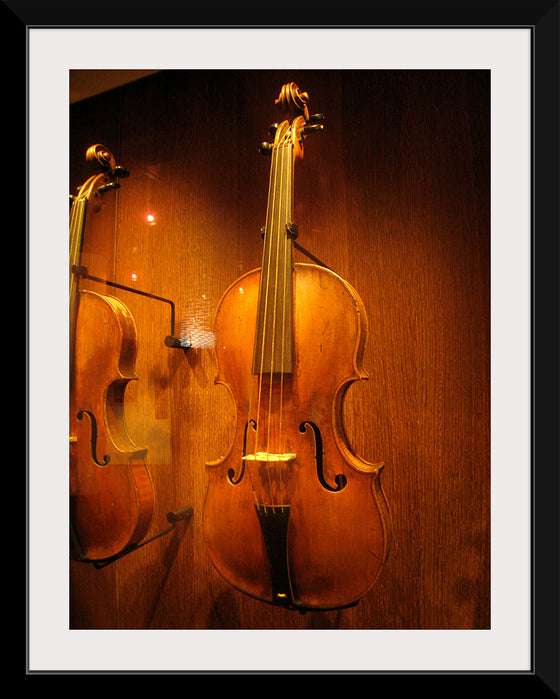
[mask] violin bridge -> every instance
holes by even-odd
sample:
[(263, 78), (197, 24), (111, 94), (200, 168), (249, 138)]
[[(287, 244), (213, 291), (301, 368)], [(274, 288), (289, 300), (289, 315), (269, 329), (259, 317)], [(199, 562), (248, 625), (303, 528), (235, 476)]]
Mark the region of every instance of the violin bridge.
[[(244, 456), (243, 459), (250, 471), (257, 505), (257, 512), (261, 511), (263, 517), (266, 516), (266, 521), (275, 514), (278, 520), (283, 516), (283, 512), (288, 513), (291, 496), (291, 466), (297, 457), (295, 453), (280, 453), (256, 452)], [(261, 528), (264, 523), (261, 519)]]
[(243, 460), (256, 462), (262, 465), (266, 465), (268, 463), (286, 463), (294, 461), (296, 457), (296, 453), (284, 453), (280, 454), (267, 452), (257, 452), (253, 454), (249, 454), (242, 457)]
[(264, 506), (270, 508), (276, 503), (288, 503), (290, 499), (290, 488), (292, 465), (296, 458), (296, 453), (281, 453), (257, 452), (242, 456), (243, 460), (250, 470), (254, 481), (257, 485), (257, 492), (262, 493)]

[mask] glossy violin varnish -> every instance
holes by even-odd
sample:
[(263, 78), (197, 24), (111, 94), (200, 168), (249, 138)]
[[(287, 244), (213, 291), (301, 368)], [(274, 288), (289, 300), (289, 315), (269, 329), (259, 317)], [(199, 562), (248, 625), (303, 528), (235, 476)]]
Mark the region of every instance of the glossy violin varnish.
[(309, 117), (306, 95), (293, 83), (284, 85), (277, 102), (287, 117), (275, 130), (261, 268), (236, 280), (220, 300), (215, 321), (216, 355), (219, 371), (217, 381), (229, 387), (236, 405), (236, 432), (228, 456), (208, 464), (210, 482), (204, 506), (204, 529), (210, 555), (218, 571), (236, 588), (261, 600), (294, 609), (332, 609), (354, 604), (371, 588), (387, 558), (391, 537), (391, 517), (380, 482), (381, 463), (373, 465), (359, 458), (348, 445), (342, 422), (343, 397), (350, 383), (368, 377), (361, 362), (369, 328), (364, 305), (355, 290), (337, 274), (319, 265), (292, 263), (294, 163), (302, 158)]
[(87, 158), (97, 172), (86, 181), (73, 201), (70, 219), (70, 497), (71, 555), (79, 561), (98, 561), (112, 557), (143, 538), (150, 526), (154, 500), (151, 477), (145, 466), (146, 448), (137, 447), (128, 434), (124, 417), (125, 392), (128, 382), (137, 379), (135, 364), (137, 349), (137, 334), (134, 319), (128, 307), (118, 298), (79, 288), (81, 254), (86, 217), (98, 211), (105, 191), (118, 187), (114, 157), (104, 146), (98, 144), (88, 149)]

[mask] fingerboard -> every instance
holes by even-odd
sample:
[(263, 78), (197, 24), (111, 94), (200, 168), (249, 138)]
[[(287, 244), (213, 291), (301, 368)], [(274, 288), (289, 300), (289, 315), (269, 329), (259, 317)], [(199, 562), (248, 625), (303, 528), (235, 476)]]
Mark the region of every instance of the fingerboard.
[(292, 331), (293, 297), (292, 270), (292, 241), (290, 230), (292, 219), (293, 179), (293, 144), (288, 141), (274, 148), (272, 156), (263, 252), (261, 271), (253, 361), (253, 374), (292, 374), (293, 356), (293, 335)]

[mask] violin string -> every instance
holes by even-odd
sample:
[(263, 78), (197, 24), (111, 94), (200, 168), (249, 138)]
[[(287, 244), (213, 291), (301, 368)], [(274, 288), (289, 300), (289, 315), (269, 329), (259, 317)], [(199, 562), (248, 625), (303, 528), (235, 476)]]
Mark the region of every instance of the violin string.
[[(253, 429), (251, 424), (252, 420), (252, 407), (255, 379), (251, 371), (250, 380), (248, 417), (246, 431), (247, 435), (250, 435), (250, 431)], [(259, 503), (254, 482), (252, 475), (252, 471), (248, 462), (245, 462), (244, 466), (247, 470), (249, 480), (257, 508), (259, 507)], [(247, 456), (247, 448), (249, 440), (249, 436), (245, 436), (244, 452), (243, 456)]]
[(71, 207), (70, 218), (70, 279), (71, 285), (73, 280), (72, 271), (72, 265), (80, 265), (81, 252), (86, 213), (87, 204), (97, 176), (91, 176), (82, 186), (74, 199)]
[[(76, 197), (72, 205), (70, 215), (70, 273), (72, 276), (72, 265), (78, 265), (80, 261), (78, 258), (80, 244), (82, 224), (83, 215), (82, 214), (83, 207), (81, 198)], [(70, 275), (70, 282), (72, 282), (73, 277)]]
[[(276, 341), (276, 324), (278, 313), (278, 278), (280, 263), (279, 255), (280, 249), (280, 242), (282, 235), (282, 229), (284, 197), (284, 179), (285, 149), (284, 142), (279, 142), (278, 148), (280, 164), (279, 169), (279, 182), (275, 190), (279, 194), (274, 209), (275, 215), (273, 220), (275, 228), (273, 241), (276, 248), (274, 258), (274, 272), (273, 311), (270, 348), (269, 385), (266, 452), (266, 466), (269, 483), (269, 495), (271, 504), (274, 508), (275, 500), (272, 485), (270, 458), (271, 448), (270, 440), (273, 415), (273, 396), (275, 376), (275, 369), (279, 369), (275, 365)], [(279, 468), (282, 462), (277, 461)]]
[[(275, 271), (273, 305), (273, 314), (270, 361), (268, 408), (266, 453), (267, 457), (267, 471), (269, 475), (270, 498), (273, 506), (275, 498), (272, 489), (272, 482), (270, 476), (271, 469), (269, 460), (271, 444), (270, 443), (272, 425), (273, 409), (273, 398), (275, 369), (283, 373), (283, 364), (279, 367), (275, 367), (276, 337), (276, 327), (278, 312), (278, 279), (280, 268), (280, 246), (282, 235), (282, 222), (284, 218), (282, 215), (285, 204), (284, 190), (285, 184), (284, 168), (285, 164), (285, 153), (286, 149), (284, 145), (280, 143), (279, 148), (281, 154), (280, 159), (280, 175), (278, 213), (275, 218), (277, 229), (274, 242), (276, 247), (275, 262)], [(281, 471), (281, 461), (277, 459), (277, 469)], [(278, 457), (282, 452), (277, 452)]]
[[(284, 262), (283, 277), (282, 304), (282, 336), (281, 359), (279, 400), (278, 439), (278, 453), (283, 454), (282, 439), (283, 397), (284, 382), (285, 354), (286, 320), (286, 298), (287, 278), (291, 271), (291, 265), (287, 265), (288, 257), (289, 239), (287, 234), (283, 236), (284, 253), (283, 258)], [(292, 147), (290, 143), (290, 147), (285, 149), (287, 155), (288, 181), (288, 189), (286, 193), (285, 221), (290, 224), (291, 214), (291, 188), (292, 174), (291, 170), (292, 164)], [(282, 462), (278, 462), (280, 506), (283, 510), (284, 505), (282, 467)]]
[[(272, 228), (274, 234), (270, 242), (271, 251), (270, 260), (274, 259), (274, 270), (272, 328), (269, 327), (270, 337), (270, 358), (268, 376), (269, 390), (268, 403), (266, 450), (266, 467), (269, 485), (269, 499), (272, 507), (276, 506), (272, 483), (270, 458), (271, 452), (270, 440), (273, 411), (273, 393), (275, 368), (276, 336), (277, 300), (279, 261), (278, 255), (282, 215), (284, 166), (283, 155), (283, 146), (280, 141), (277, 150), (277, 160), (276, 164), (277, 174), (275, 191), (274, 214)], [(272, 243), (275, 247), (275, 254), (272, 256)], [(269, 267), (269, 278), (272, 272)]]
[[(265, 275), (266, 285), (263, 290), (261, 283), (261, 295), (264, 290), (264, 298), (265, 296), (263, 311), (260, 321), (261, 337), (261, 344), (260, 348), (261, 352), (258, 382), (256, 418), (255, 441), (254, 455), (255, 459), (254, 463), (256, 471), (259, 468), (257, 458), (259, 443), (260, 417), (264, 363), (267, 323), (270, 272), (272, 247), (270, 244), (270, 234), (272, 231), (272, 224), (275, 219), (274, 213), (276, 204), (276, 195), (277, 187), (276, 182), (278, 169), (277, 164), (278, 159), (276, 149), (273, 149), (270, 177), (269, 194), (269, 200), (267, 208), (267, 219), (265, 227), (265, 251), (267, 247), (266, 273), (264, 267), (261, 270), (261, 281), (263, 273)], [(266, 512), (266, 497), (263, 488), (263, 505)], [(270, 473), (267, 467), (269, 482), (269, 490), (271, 491)], [(257, 472), (257, 481), (260, 480)]]
[[(287, 265), (289, 240), (286, 229), (291, 212), (291, 187), (292, 145), (288, 132), (273, 149), (269, 183), (269, 192), (265, 233), (265, 255), (261, 272), (265, 277), (260, 286), (260, 293), (265, 297), (260, 302), (262, 311), (257, 329), (260, 333), (260, 354), (256, 392), (257, 398), (255, 429), (251, 425), (254, 378), (251, 379), (248, 428), (250, 436), (254, 431), (254, 444), (253, 457), (247, 465), (255, 500), (258, 506), (258, 497), (251, 473), (251, 467), (256, 469), (256, 482), (260, 484), (260, 488), (263, 506), (266, 512), (267, 502), (273, 507), (279, 496), (281, 508), (284, 504), (282, 476), (282, 429), (286, 324), (286, 295), (289, 288), (287, 277), (291, 272), (291, 265)], [(266, 401), (264, 391), (266, 370), (267, 342), (270, 346), (270, 355), (268, 371), (269, 392), (265, 444), (264, 423), (261, 430), (261, 412)], [(256, 455), (262, 456), (268, 482), (268, 501), (266, 494), (263, 478), (259, 478), (259, 462)], [(279, 371), (279, 409), (274, 409), (274, 398), (275, 374)], [(276, 366), (277, 320), (280, 324), (280, 367)], [(271, 465), (271, 438), (275, 428), (278, 448)], [(278, 497), (272, 488), (272, 472), (275, 462), (278, 477)], [(278, 305), (279, 298), (282, 304), (282, 319), (279, 318)], [(273, 303), (271, 323), (269, 316), (269, 303)]]
[(76, 248), (78, 208), (77, 200), (73, 200), (70, 213), (70, 226), (69, 259), (70, 266), (69, 275), (69, 346), (70, 368), (70, 384), (73, 385), (74, 379), (74, 349), (75, 343), (74, 339), (75, 331), (75, 322), (76, 311), (75, 307), (77, 291), (76, 280), (75, 276), (72, 271), (72, 265), (77, 264), (76, 255)]
[(80, 259), (87, 201), (83, 194), (84, 185), (72, 203), (70, 215), (69, 270), (69, 341), (70, 373), (70, 381), (72, 386), (74, 379), (74, 367), (75, 337), (79, 297), (79, 280), (72, 270), (73, 265), (79, 265), (81, 261)]

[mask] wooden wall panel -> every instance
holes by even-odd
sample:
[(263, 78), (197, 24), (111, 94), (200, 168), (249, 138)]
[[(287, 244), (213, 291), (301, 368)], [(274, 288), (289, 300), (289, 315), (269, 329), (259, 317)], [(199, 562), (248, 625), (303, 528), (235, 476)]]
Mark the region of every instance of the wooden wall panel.
[[(70, 182), (74, 189), (88, 176), (84, 150), (93, 143), (103, 142), (130, 171), (117, 195), (109, 194), (84, 243), (84, 262), (93, 274), (174, 301), (177, 333), (193, 338), (188, 351), (164, 346), (170, 330), (170, 305), (123, 290), (105, 289), (129, 305), (138, 329), (137, 379), (127, 387), (126, 420), (133, 440), (148, 447), (147, 464), (153, 477), (156, 503), (149, 537), (167, 528), (166, 512), (189, 503), (194, 509), (192, 520), (99, 571), (83, 563), (71, 563), (71, 624), (73, 628), (185, 629), (485, 629), (490, 625), (489, 260), (489, 73), (482, 71), (221, 71), (166, 71), (72, 106)], [(225, 453), (233, 432), (232, 402), (224, 388), (213, 385), (216, 370), (211, 345), (212, 316), (223, 292), (238, 276), (260, 265), (261, 231), (265, 216), (269, 161), (256, 152), (275, 116), (273, 105), (282, 84), (290, 80), (310, 93), (311, 110), (326, 113), (324, 132), (308, 137), (304, 158), (296, 173), (295, 220), (299, 227), (299, 244), (350, 282), (359, 292), (368, 313), (370, 334), (364, 361), (370, 380), (351, 386), (345, 405), (345, 427), (356, 452), (366, 460), (385, 462), (382, 481), (394, 519), (394, 541), (387, 565), (371, 592), (355, 607), (340, 611), (299, 614), (260, 603), (231, 588), (214, 570), (205, 551), (201, 521), (206, 482), (205, 461)], [(298, 250), (296, 261), (310, 261)]]

